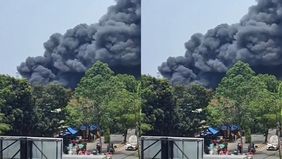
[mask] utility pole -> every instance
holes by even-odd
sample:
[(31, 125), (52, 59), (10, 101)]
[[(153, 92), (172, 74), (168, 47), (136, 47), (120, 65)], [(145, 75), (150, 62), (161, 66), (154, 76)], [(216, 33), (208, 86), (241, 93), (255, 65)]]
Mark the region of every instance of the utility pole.
[(278, 101), (279, 107), (279, 127), (278, 132), (279, 130), (278, 138), (279, 152), (279, 158), (282, 159), (281, 156), (281, 150), (280, 146), (281, 146), (280, 142), (281, 130), (281, 111), (282, 113), (281, 108), (281, 104), (282, 90), (282, 83), (280, 83), (278, 89), (279, 103)]
[(141, 96), (141, 82), (139, 82), (137, 86), (137, 99), (138, 97), (140, 98), (138, 103), (137, 101), (137, 109), (138, 115), (137, 120), (138, 118), (137, 125), (137, 130), (136, 128), (137, 134), (137, 139), (138, 153), (138, 157), (141, 158), (140, 153), (141, 150), (142, 152), (142, 148), (140, 151), (141, 144), (140, 146), (141, 142), (140, 143), (141, 135), (141, 123), (142, 109), (141, 105), (142, 101)]
[[(280, 141), (281, 143), (280, 139), (281, 133), (281, 106), (279, 103), (279, 111), (280, 109), (279, 114), (279, 118), (276, 124), (277, 128), (278, 143), (279, 155), (279, 159), (282, 159), (281, 156), (281, 150), (280, 145), (281, 147)], [(277, 118), (276, 119), (277, 121)]]
[[(279, 158), (281, 159), (281, 151), (280, 144), (281, 146), (280, 142), (281, 130), (280, 121), (278, 121), (277, 124), (277, 130), (278, 142), (279, 154)], [(281, 116), (281, 115), (280, 114), (280, 116)], [(279, 120), (280, 120), (280, 119), (279, 118)]]
[(278, 137), (279, 153), (279, 159), (282, 159), (281, 156), (281, 142), (280, 144), (281, 140), (280, 142), (281, 132), (281, 105), (279, 102), (279, 109), (280, 107), (279, 116), (279, 123), (278, 121), (279, 125), (278, 124), (279, 127), (278, 128), (279, 132)]

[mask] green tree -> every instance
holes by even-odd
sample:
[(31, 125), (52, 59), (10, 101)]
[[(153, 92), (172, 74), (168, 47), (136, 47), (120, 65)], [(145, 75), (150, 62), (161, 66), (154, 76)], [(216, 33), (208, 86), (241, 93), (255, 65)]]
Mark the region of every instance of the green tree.
[(265, 133), (265, 142), (267, 141), (268, 131), (269, 127), (270, 128), (276, 127), (276, 122), (278, 121), (277, 114), (278, 107), (277, 98), (276, 94), (270, 92), (266, 89), (264, 89), (259, 92), (257, 92), (257, 94), (249, 103), (249, 109), (248, 111), (253, 115), (250, 115), (249, 121), (251, 126), (250, 127), (252, 133), (261, 132)]
[(142, 76), (141, 81), (141, 97), (142, 103), (141, 108), (144, 115), (142, 121), (143, 135), (172, 135), (174, 130), (174, 126), (173, 122), (175, 119), (175, 103), (173, 97), (172, 90), (172, 86), (165, 80), (161, 79), (157, 79), (153, 77), (147, 76)]
[(122, 131), (124, 135), (124, 142), (126, 142), (127, 132), (128, 128), (135, 128), (138, 120), (137, 112), (138, 113), (136, 106), (138, 105), (135, 94), (132, 93), (124, 89), (125, 90), (118, 91), (109, 102), (107, 108), (104, 118), (104, 120), (107, 120), (108, 124), (106, 125), (110, 125), (111, 128), (115, 127), (116, 129), (117, 130)]
[(10, 127), (11, 126), (5, 123), (4, 122), (4, 114), (1, 113), (0, 116), (0, 134), (3, 134), (11, 129)]
[(218, 97), (214, 97), (210, 102), (207, 108), (208, 115), (207, 118), (208, 118), (207, 120), (210, 126), (216, 126), (233, 124), (237, 117), (230, 114), (235, 114), (237, 110), (235, 107), (235, 102), (227, 98), (220, 96), (216, 96)]
[(69, 102), (67, 108), (66, 107), (67, 113), (67, 123), (69, 126), (78, 127), (76, 126), (86, 125), (90, 125), (94, 124), (95, 118), (95, 117), (93, 114), (97, 111), (93, 101), (89, 99), (81, 97), (73, 96)]
[(194, 136), (195, 133), (199, 132), (199, 131), (202, 126), (206, 125), (207, 117), (207, 113), (206, 109), (212, 96), (212, 92), (199, 85), (193, 85), (188, 87), (182, 86), (178, 86), (174, 87), (173, 91), (173, 95), (176, 103), (176, 107), (177, 123), (175, 123), (176, 127), (176, 131), (175, 135), (180, 136)]
[[(137, 90), (138, 82), (133, 76), (127, 75), (115, 75), (113, 71), (111, 71), (107, 64), (97, 62), (87, 71), (85, 75), (81, 80), (78, 86), (75, 91), (75, 94), (68, 107), (68, 111), (70, 115), (69, 119), (76, 118), (75, 122), (79, 123), (83, 121), (89, 124), (97, 124), (105, 130), (108, 134), (112, 132), (123, 132), (126, 138), (127, 129), (136, 127), (137, 121), (139, 120), (138, 111), (137, 111), (140, 107), (140, 101), (137, 96), (138, 92)], [(75, 112), (80, 112), (77, 114), (82, 114), (82, 117), (75, 116)], [(89, 118), (85, 118), (86, 115)]]
[(5, 135), (32, 135), (32, 133), (34, 126), (35, 114), (34, 110), (34, 106), (31, 99), (31, 87), (26, 80), (16, 79), (12, 77), (4, 75), (0, 75), (0, 100), (1, 102), (0, 106), (0, 111), (3, 115), (3, 119), (2, 122), (6, 124), (3, 125), (4, 130), (7, 130), (8, 126), (10, 129), (7, 131), (5, 131)]
[(265, 83), (266, 87), (267, 90), (273, 93), (278, 93), (278, 92), (280, 81), (278, 80), (277, 79), (274, 75), (262, 74), (258, 74), (257, 76), (260, 80), (261, 81), (264, 83)]
[[(0, 113), (0, 134), (2, 134), (8, 131), (9, 129), (10, 131), (10, 125), (6, 123), (5, 122), (5, 117), (3, 113)], [(4, 107), (3, 103), (4, 105), (4, 100), (2, 99), (0, 99), (0, 108), (3, 108)]]
[(32, 89), (32, 94), (33, 100), (35, 107), (36, 118), (36, 122), (34, 123), (36, 127), (36, 131), (37, 135), (42, 136), (52, 136), (60, 131), (61, 127), (65, 125), (66, 117), (66, 107), (70, 99), (71, 95), (71, 90), (67, 89), (60, 85), (52, 84), (44, 86), (34, 86)]
[[(91, 124), (95, 123), (101, 126), (102, 124), (102, 120), (103, 110), (105, 106), (106, 100), (110, 99), (111, 95), (115, 92), (112, 92), (113, 87), (110, 86), (109, 83), (110, 78), (114, 75), (114, 73), (108, 66), (108, 65), (101, 62), (97, 61), (86, 73), (84, 77), (83, 77), (75, 90), (75, 98), (83, 98), (89, 100), (92, 105), (92, 107), (96, 107), (93, 109), (95, 110), (91, 116), (93, 117)], [(86, 115), (90, 115), (88, 114), (83, 114)]]
[(246, 130), (249, 134), (253, 132), (267, 132), (268, 128), (273, 127), (275, 124), (274, 117), (278, 109), (277, 106), (277, 98), (278, 86), (279, 82), (277, 80), (274, 76), (266, 75), (255, 75), (255, 73), (249, 66), (249, 65), (239, 61), (233, 67), (229, 69), (225, 77), (224, 77), (216, 90), (216, 94), (213, 99), (210, 103), (208, 107), (209, 121), (212, 124), (220, 125), (227, 124), (238, 124)]
[(251, 79), (255, 76), (255, 72), (250, 68), (248, 64), (238, 61), (233, 67), (228, 70), (225, 77), (224, 77), (216, 90), (216, 96), (221, 96), (225, 98), (229, 99), (235, 102), (235, 110), (233, 115), (237, 117), (235, 121), (234, 122), (233, 120), (234, 124), (238, 124), (242, 126), (244, 126), (244, 124), (243, 124), (246, 120), (246, 115), (248, 115), (248, 113), (246, 112), (248, 100), (252, 98), (256, 91), (253, 89), (258, 87), (251, 87), (250, 83)]

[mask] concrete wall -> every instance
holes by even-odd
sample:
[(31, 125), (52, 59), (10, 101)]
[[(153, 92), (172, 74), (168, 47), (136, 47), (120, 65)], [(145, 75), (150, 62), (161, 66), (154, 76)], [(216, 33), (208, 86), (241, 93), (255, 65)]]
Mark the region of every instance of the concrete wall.
[(247, 156), (245, 155), (204, 155), (204, 159), (247, 159)]

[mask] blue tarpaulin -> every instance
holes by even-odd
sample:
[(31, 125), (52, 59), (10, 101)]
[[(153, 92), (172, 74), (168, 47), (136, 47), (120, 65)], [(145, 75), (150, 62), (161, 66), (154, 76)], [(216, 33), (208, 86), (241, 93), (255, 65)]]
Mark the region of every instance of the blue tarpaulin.
[(78, 131), (76, 129), (69, 127), (68, 129), (67, 127), (67, 132), (64, 134), (69, 134), (73, 135), (77, 133)]
[(230, 125), (231, 132), (232, 131), (239, 131), (240, 130), (240, 126), (238, 125)]
[(67, 132), (64, 133), (64, 137), (66, 135), (71, 135), (71, 133), (67, 131)]
[(208, 131), (203, 131), (201, 134), (201, 136), (208, 136), (213, 134), (207, 130)]
[(233, 125), (235, 124), (231, 125), (224, 125), (219, 128), (224, 131), (228, 130), (228, 129), (232, 131), (236, 131), (240, 130), (240, 126), (238, 125)]
[(68, 127), (70, 128), (67, 128), (63, 134), (63, 136), (74, 135), (76, 135), (78, 131), (74, 128)]
[(214, 136), (218, 135), (219, 131), (215, 128), (209, 127), (207, 130), (202, 132), (201, 135), (202, 136), (206, 137), (210, 136)]
[(215, 128), (209, 127), (208, 130), (210, 132), (214, 135), (216, 135), (219, 131)]
[(82, 125), (80, 128), (80, 130), (84, 131), (87, 130), (87, 126), (90, 130), (90, 131), (94, 131), (99, 128), (97, 127), (99, 126), (92, 124), (94, 125), (88, 125), (90, 126), (86, 125)]
[(86, 125), (82, 125), (81, 127), (80, 125), (80, 130), (84, 131), (88, 128), (87, 127)]
[(99, 128), (95, 125), (91, 125), (90, 127), (90, 131), (94, 131), (98, 129)]
[(224, 125), (219, 128), (224, 131), (228, 130), (228, 126)]

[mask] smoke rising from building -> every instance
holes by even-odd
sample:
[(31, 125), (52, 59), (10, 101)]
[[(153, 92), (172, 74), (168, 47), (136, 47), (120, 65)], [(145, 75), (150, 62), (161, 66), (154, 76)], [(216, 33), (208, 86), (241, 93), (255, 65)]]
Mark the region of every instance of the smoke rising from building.
[(116, 0), (116, 4), (108, 8), (108, 12), (102, 17), (98, 23), (89, 25), (85, 24), (78, 25), (73, 28), (68, 30), (63, 34), (56, 33), (50, 36), (49, 40), (44, 43), (45, 52), (43, 56), (33, 57), (29, 57), (17, 68), (19, 73), (33, 84), (47, 84), (51, 82), (56, 83), (60, 83), (68, 87), (74, 88), (84, 74), (86, 70), (92, 66), (97, 60), (107, 63), (110, 67), (112, 69), (118, 73), (125, 73), (140, 76), (141, 70), (140, 50), (141, 44), (141, 31), (140, 27), (141, 23), (141, 4), (140, 0)]
[(249, 8), (249, 12), (243, 17), (239, 23), (231, 25), (223, 24), (209, 30), (204, 35), (199, 33), (192, 35), (189, 41), (185, 43), (186, 52), (184, 56), (174, 57), (169, 57), (166, 62), (162, 63), (158, 69), (163, 76), (168, 79), (174, 84), (185, 84), (198, 83), (211, 88), (215, 88), (226, 72), (236, 61), (241, 60), (250, 64), (253, 69), (258, 73), (266, 73), (275, 75), (280, 78), (282, 78), (282, 0), (257, 0), (257, 4)]

